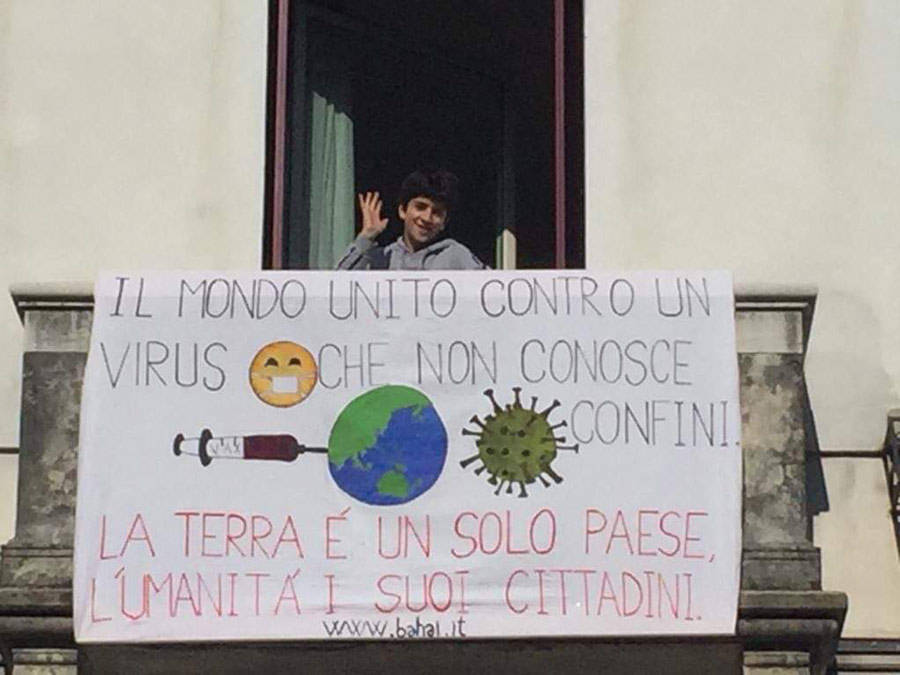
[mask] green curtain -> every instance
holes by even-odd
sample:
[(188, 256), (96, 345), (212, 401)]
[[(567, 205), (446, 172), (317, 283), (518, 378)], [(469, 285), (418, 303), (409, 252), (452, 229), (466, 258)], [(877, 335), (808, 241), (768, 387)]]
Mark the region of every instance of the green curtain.
[(355, 235), (354, 134), (352, 115), (352, 61), (348, 55), (348, 46), (351, 36), (341, 29), (314, 21), (308, 24), (308, 44), (307, 121), (308, 157), (308, 199), (309, 247), (308, 264), (310, 269), (332, 269)]
[(311, 91), (310, 135), (310, 191), (309, 206), (310, 240), (309, 265), (311, 269), (331, 269), (353, 239), (355, 223), (354, 200), (355, 187), (354, 183), (353, 120), (339, 104), (316, 91)]

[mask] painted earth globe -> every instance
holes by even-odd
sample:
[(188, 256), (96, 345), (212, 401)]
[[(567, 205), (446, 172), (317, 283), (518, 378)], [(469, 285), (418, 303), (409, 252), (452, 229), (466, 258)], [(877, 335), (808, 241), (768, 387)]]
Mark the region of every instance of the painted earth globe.
[(420, 391), (407, 386), (387, 385), (365, 392), (351, 401), (341, 412), (334, 423), (328, 442), (329, 469), (338, 487), (357, 500), (373, 505), (393, 505), (406, 503), (425, 493), (437, 480), (446, 460), (448, 441), (446, 429), (432, 402)]

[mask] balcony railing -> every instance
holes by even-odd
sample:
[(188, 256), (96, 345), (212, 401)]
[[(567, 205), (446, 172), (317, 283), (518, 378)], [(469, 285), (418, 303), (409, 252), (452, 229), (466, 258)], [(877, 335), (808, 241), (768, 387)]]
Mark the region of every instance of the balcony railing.
[[(747, 674), (824, 674), (832, 661), (848, 603), (845, 594), (821, 591), (820, 551), (811, 542), (809, 479), (815, 439), (803, 368), (815, 304), (813, 289), (739, 289), (735, 306), (743, 422), (744, 486), (743, 561), (739, 619), (736, 638), (714, 641), (535, 640), (398, 646), (388, 643), (343, 645), (336, 654), (342, 669), (377, 661), (397, 669), (422, 667), (418, 659), (449, 659), (461, 669), (481, 669), (494, 662), (498, 672), (533, 671), (552, 654), (552, 668), (573, 673), (601, 669), (605, 672), (743, 672)], [(89, 289), (40, 286), (14, 289), (13, 296), (24, 326), (24, 343), (18, 497), (16, 535), (0, 551), (0, 657), (8, 670), (13, 660), (29, 664), (44, 660), (59, 672), (73, 672), (77, 652), (80, 672), (117, 672), (147, 668), (155, 672), (246, 672), (248, 668), (281, 672), (302, 667), (305, 672), (333, 672), (335, 662), (326, 657), (328, 648), (314, 643), (255, 645), (88, 646), (75, 648), (72, 638), (71, 566), (80, 393), (92, 317), (92, 302)], [(893, 418), (885, 451), (896, 517), (899, 502), (897, 419)]]
[(892, 520), (898, 552), (900, 555), (900, 409), (895, 409), (888, 413), (886, 434), (883, 457), (890, 501)]

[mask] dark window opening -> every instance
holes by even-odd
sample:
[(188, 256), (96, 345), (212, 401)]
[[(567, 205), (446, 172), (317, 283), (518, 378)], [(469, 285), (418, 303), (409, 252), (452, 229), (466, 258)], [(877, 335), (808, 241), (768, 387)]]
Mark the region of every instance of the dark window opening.
[[(493, 267), (554, 267), (562, 254), (567, 267), (583, 267), (583, 200), (582, 3), (569, 0), (431, 0), (422, 4), (399, 0), (272, 0), (268, 140), (264, 266), (275, 268), (330, 268), (360, 227), (355, 195), (366, 190), (380, 191), (390, 225), (378, 241), (388, 243), (400, 234), (396, 197), (400, 182), (409, 172), (424, 165), (442, 166), (459, 175), (461, 200), (452, 217), (448, 232)], [(561, 107), (557, 85), (562, 76), (566, 95)], [(558, 44), (565, 44), (564, 62)]]

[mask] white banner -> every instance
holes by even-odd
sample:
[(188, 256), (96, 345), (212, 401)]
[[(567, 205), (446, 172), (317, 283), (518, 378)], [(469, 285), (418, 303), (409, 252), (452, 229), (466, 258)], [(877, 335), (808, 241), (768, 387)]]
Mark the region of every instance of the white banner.
[(76, 637), (80, 642), (217, 640), (734, 634), (736, 620), (741, 546), (741, 449), (731, 276), (718, 272), (604, 274), (576, 271), (510, 272), (249, 272), (113, 274), (99, 278), (82, 405), (74, 588)]

